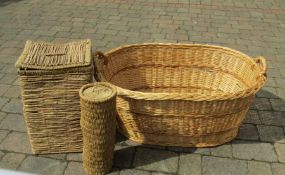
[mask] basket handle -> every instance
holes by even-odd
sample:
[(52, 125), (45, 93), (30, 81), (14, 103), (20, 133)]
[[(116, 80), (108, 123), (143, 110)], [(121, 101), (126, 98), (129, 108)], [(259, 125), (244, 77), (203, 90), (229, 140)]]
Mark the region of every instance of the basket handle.
[[(103, 69), (102, 68), (102, 59), (103, 61), (103, 65), (107, 65), (108, 63), (108, 59), (107, 57), (103, 52), (97, 51), (95, 55), (94, 56), (93, 60), (94, 68), (94, 77), (97, 82), (100, 82), (105, 80), (104, 76), (103, 75), (99, 70)], [(97, 56), (97, 60), (96, 58)]]
[(103, 60), (103, 64), (106, 65), (108, 64), (108, 58), (107, 57), (103, 52), (97, 51), (96, 54), (98, 59)]
[(267, 66), (265, 58), (261, 56), (257, 56), (259, 57), (254, 58), (254, 60), (259, 68), (260, 68), (261, 72), (261, 74), (265, 77), (267, 77), (266, 73), (267, 69)]

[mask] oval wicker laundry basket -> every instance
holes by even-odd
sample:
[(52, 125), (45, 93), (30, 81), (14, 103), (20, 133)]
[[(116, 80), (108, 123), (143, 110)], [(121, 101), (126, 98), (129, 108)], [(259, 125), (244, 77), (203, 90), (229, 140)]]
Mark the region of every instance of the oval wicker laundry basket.
[(219, 145), (231, 140), (237, 135), (238, 129), (257, 91), (262, 87), (266, 80), (266, 65), (264, 57), (259, 57), (252, 59), (248, 56), (240, 52), (224, 47), (205, 45), (177, 44), (143, 44), (139, 45), (130, 45), (117, 48), (105, 53), (98, 52), (98, 59), (95, 60), (97, 69), (96, 75), (99, 80), (106, 81), (116, 85), (118, 93), (117, 104), (117, 110), (119, 115), (118, 120), (119, 129), (124, 135), (137, 142), (149, 144), (173, 146), (189, 146), (202, 147)]

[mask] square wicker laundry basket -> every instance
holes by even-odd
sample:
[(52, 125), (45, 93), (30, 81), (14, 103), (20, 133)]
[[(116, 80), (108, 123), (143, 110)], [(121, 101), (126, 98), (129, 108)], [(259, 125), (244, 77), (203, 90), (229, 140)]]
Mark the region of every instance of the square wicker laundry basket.
[(23, 52), (16, 64), (18, 71), (23, 107), (24, 116), (28, 132), (33, 153), (37, 154), (71, 152), (82, 152), (82, 135), (80, 127), (80, 100), (78, 92), (81, 86), (93, 81), (93, 65), (91, 57), (91, 40), (84, 40), (82, 41), (60, 44), (41, 42), (27, 41)]

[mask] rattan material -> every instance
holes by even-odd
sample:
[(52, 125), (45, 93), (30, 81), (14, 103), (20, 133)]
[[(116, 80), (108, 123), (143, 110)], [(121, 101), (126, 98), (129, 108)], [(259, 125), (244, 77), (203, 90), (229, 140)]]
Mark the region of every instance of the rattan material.
[(95, 83), (83, 86), (80, 90), (81, 114), (81, 118), (80, 122), (82, 130), (83, 136), (83, 166), (86, 172), (91, 175), (96, 174), (104, 174), (111, 170), (113, 162), (113, 153), (115, 141), (116, 121), (116, 89), (108, 83)]
[(24, 116), (28, 132), (33, 153), (38, 154), (72, 152), (82, 152), (82, 135), (80, 127), (80, 100), (78, 92), (82, 85), (92, 82), (93, 78), (92, 74), (93, 70), (93, 64), (90, 60), (91, 54), (91, 44), (89, 39), (83, 41), (61, 44), (46, 43), (40, 42), (27, 41), (23, 52), (16, 64), (18, 71), (21, 94), (23, 105)]
[(16, 63), (16, 67), (26, 69), (41, 69), (45, 70), (52, 69), (52, 70), (57, 69), (70, 68), (77, 67), (90, 66), (91, 62), (91, 40), (86, 40), (78, 42), (62, 43), (35, 42), (35, 41), (28, 40), (25, 47), (23, 52)]
[(230, 141), (237, 135), (238, 129), (256, 93), (266, 81), (266, 66), (264, 58), (260, 57), (253, 59), (246, 55), (237, 51), (223, 47), (207, 45), (175, 44), (143, 44), (125, 46), (111, 50), (105, 54), (98, 52), (98, 59), (96, 61), (97, 73), (96, 77), (103, 81), (107, 81), (117, 86), (118, 93), (117, 104), (117, 110), (119, 115), (118, 124), (121, 132), (132, 140), (143, 143), (160, 145), (179, 146), (194, 146), (198, 147), (215, 146)]

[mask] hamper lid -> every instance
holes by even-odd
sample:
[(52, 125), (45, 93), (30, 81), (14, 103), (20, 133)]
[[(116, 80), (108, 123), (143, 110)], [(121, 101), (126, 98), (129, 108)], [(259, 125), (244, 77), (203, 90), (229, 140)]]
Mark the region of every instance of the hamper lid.
[(101, 102), (106, 101), (110, 99), (116, 95), (116, 90), (111, 84), (104, 82), (98, 82), (96, 83), (88, 84), (83, 86), (80, 91), (80, 95), (81, 97), (90, 101), (97, 102)]
[(31, 69), (56, 69), (76, 67), (80, 67), (87, 66), (91, 64), (91, 42), (88, 38), (88, 40), (76, 41), (78, 42), (60, 43), (38, 42), (29, 40), (27, 41), (23, 52), (16, 63), (16, 68)]

